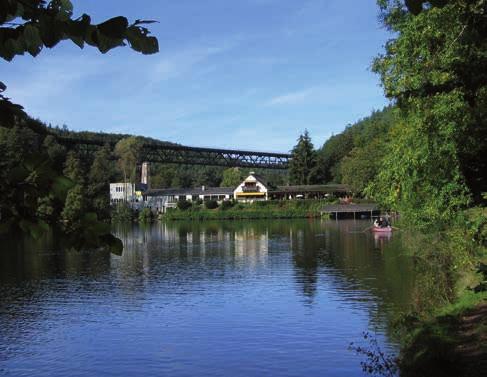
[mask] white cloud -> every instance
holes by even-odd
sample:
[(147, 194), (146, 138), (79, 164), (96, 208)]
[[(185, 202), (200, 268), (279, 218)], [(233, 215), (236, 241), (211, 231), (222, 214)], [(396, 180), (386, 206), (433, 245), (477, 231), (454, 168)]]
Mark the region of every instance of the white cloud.
[(154, 75), (153, 80), (162, 81), (178, 77), (190, 71), (193, 67), (215, 55), (224, 52), (228, 47), (219, 47), (209, 46), (207, 47), (196, 47), (163, 56), (155, 65), (153, 71)]
[(314, 88), (309, 88), (304, 90), (288, 93), (271, 98), (266, 104), (270, 106), (279, 105), (290, 105), (300, 103), (306, 100), (311, 97), (314, 93)]

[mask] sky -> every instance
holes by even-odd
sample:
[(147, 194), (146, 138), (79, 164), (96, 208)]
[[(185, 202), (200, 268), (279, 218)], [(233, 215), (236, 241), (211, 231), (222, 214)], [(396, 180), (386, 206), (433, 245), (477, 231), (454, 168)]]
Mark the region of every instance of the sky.
[(11, 62), (0, 61), (0, 76), (8, 88), (6, 94), (16, 103), (22, 104), (30, 115), (52, 125), (67, 125), (70, 129), (135, 134), (192, 146), (235, 148), (260, 151), (289, 152), (304, 129), (308, 130), (316, 147), (320, 147), (331, 135), (339, 133), (348, 125), (387, 105), (378, 76), (370, 70), (372, 59), (381, 52), (390, 34), (379, 24), (376, 0), (138, 0), (73, 0), (76, 17), (87, 12), (94, 22), (101, 22), (113, 16), (124, 15), (131, 21), (138, 19), (151, 19), (159, 22), (148, 26), (159, 41), (160, 53), (152, 55), (142, 55), (126, 47), (115, 49), (104, 55), (88, 45), (82, 50), (69, 41), (62, 42), (52, 49), (44, 49), (38, 57), (18, 56)]

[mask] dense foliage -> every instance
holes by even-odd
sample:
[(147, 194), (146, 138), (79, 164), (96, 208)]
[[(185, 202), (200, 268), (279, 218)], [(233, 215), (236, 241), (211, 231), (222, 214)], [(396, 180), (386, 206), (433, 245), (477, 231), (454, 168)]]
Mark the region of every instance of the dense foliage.
[(356, 194), (362, 194), (365, 188), (376, 175), (380, 169), (380, 163), (385, 152), (384, 148), (387, 141), (390, 127), (395, 121), (395, 112), (393, 108), (389, 107), (381, 111), (375, 111), (369, 116), (349, 126), (341, 133), (333, 136), (325, 142), (321, 149), (317, 151), (318, 156), (315, 178), (319, 182), (347, 183)]
[(243, 172), (238, 168), (228, 168), (230, 169), (225, 169), (223, 172), (223, 178), (221, 183), (221, 187), (237, 187), (242, 181), (245, 177), (243, 176)]
[(442, 8), (433, 7), (423, 11), (417, 17), (405, 12), (400, 1), (380, 1), (383, 23), (398, 36), (387, 43), (385, 53), (376, 58), (372, 69), (380, 75), (386, 95), (397, 102), (401, 118), (394, 126), (378, 179), (372, 183), (369, 192), (385, 203), (398, 209), (408, 218), (416, 223), (449, 220), (458, 209), (467, 205), (471, 199), (479, 202), (482, 192), (487, 191), (487, 168), (485, 156), (487, 152), (487, 71), (487, 1), (450, 1)]
[[(0, 179), (0, 233), (10, 232), (19, 229), (37, 238), (53, 227), (60, 228), (70, 237), (74, 247), (96, 247), (107, 244), (115, 249), (120, 250), (121, 244), (109, 234), (109, 225), (99, 220), (107, 219), (109, 212), (108, 202), (106, 195), (110, 178), (110, 162), (106, 157), (107, 151), (102, 149), (91, 159), (83, 158), (72, 152), (67, 152), (64, 147), (58, 144), (53, 136), (48, 134), (46, 128), (39, 122), (27, 118), (22, 121), (30, 126), (23, 124), (8, 128), (0, 126), (0, 153), (2, 153)], [(34, 133), (33, 129), (44, 129), (45, 132)]]

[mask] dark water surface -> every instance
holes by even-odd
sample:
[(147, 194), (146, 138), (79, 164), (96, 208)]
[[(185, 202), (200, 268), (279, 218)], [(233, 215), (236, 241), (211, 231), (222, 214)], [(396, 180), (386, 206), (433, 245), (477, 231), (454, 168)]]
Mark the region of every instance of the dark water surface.
[(409, 304), (414, 276), (411, 261), (401, 254), (400, 234), (376, 238), (372, 234), (349, 232), (366, 228), (370, 223), (362, 221), (301, 221), (193, 223), (156, 224), (152, 226), (114, 229), (126, 246), (122, 256), (101, 252), (83, 252), (59, 250), (54, 239), (38, 242), (14, 239), (0, 243), (0, 375), (15, 376), (342, 376), (361, 376), (360, 356), (346, 349), (351, 341), (360, 342), (363, 331), (376, 332), (382, 348), (394, 350), (394, 345), (388, 335), (387, 323), (394, 313)]

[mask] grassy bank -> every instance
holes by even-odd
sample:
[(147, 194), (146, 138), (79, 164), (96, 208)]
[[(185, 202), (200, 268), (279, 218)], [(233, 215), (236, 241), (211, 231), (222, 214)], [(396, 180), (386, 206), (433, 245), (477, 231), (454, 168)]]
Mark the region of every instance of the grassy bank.
[(195, 203), (186, 208), (178, 208), (169, 210), (163, 215), (163, 219), (168, 220), (223, 220), (268, 219), (302, 218), (319, 217), (321, 208), (329, 202), (321, 200), (301, 200), (297, 201), (265, 201), (246, 204), (229, 202), (216, 208), (207, 208), (205, 203)]
[(396, 325), (397, 335), (402, 345), (399, 363), (402, 376), (468, 376), (487, 375), (487, 326), (487, 293), (486, 289), (487, 241), (487, 212), (485, 208), (475, 208), (462, 213), (447, 227), (433, 234), (405, 234), (405, 243), (409, 244), (418, 274), (413, 297), (412, 310), (400, 318)]

